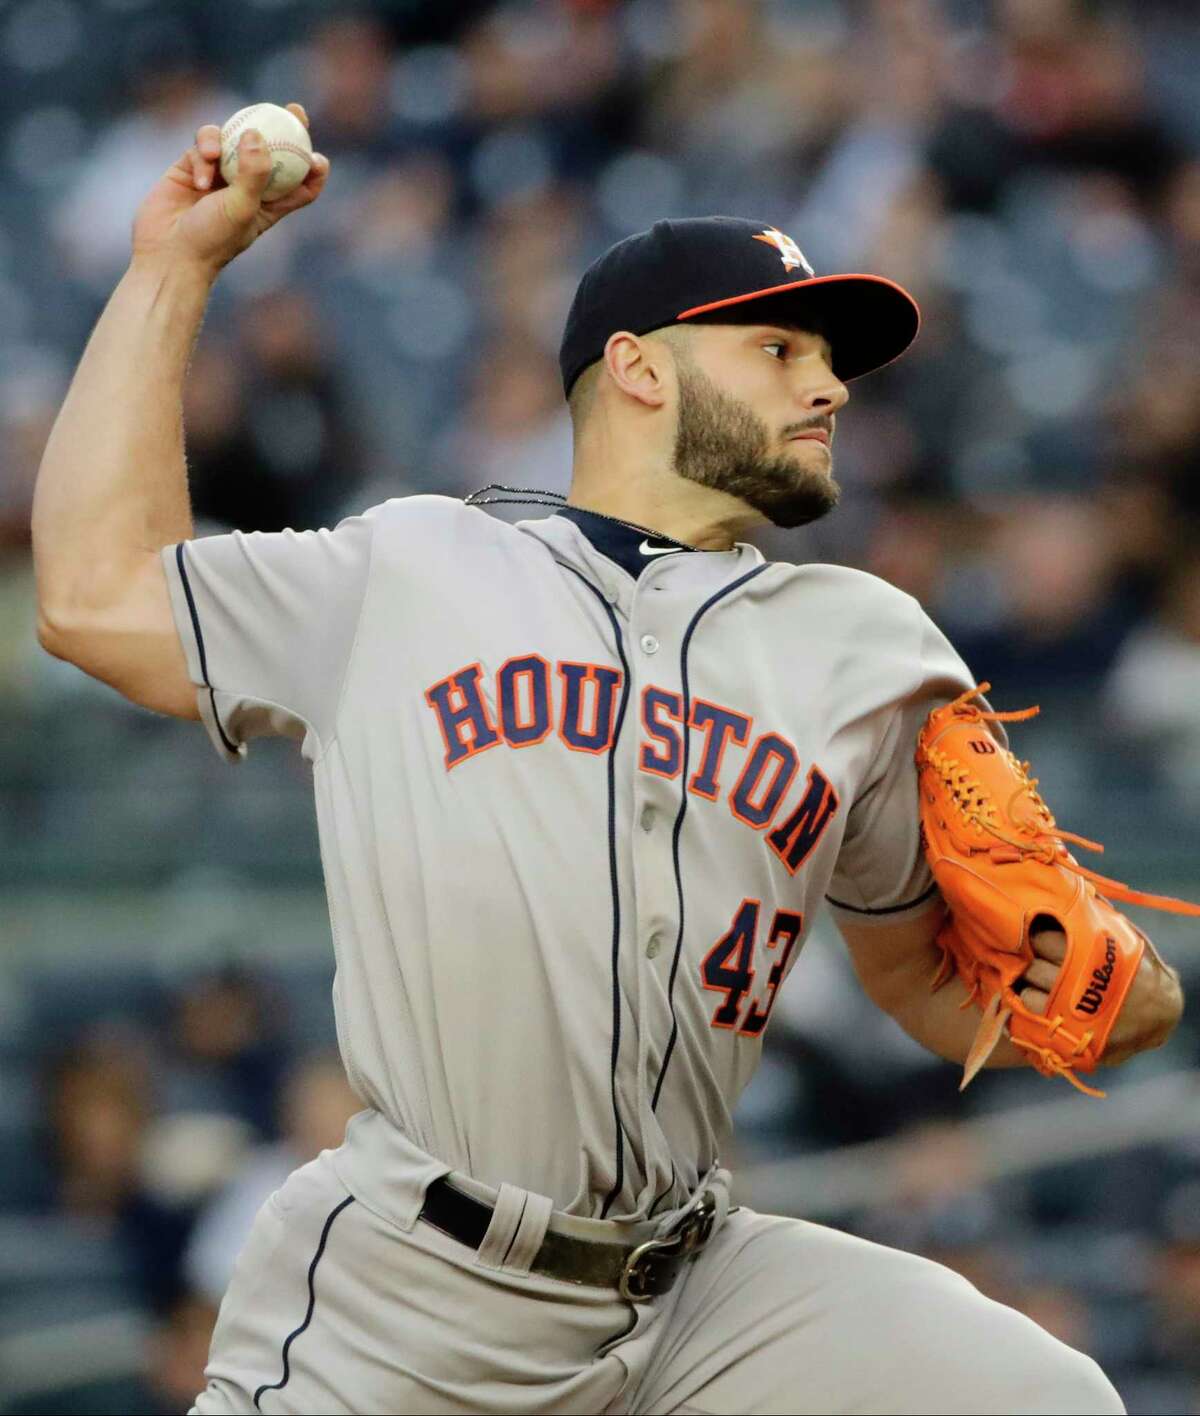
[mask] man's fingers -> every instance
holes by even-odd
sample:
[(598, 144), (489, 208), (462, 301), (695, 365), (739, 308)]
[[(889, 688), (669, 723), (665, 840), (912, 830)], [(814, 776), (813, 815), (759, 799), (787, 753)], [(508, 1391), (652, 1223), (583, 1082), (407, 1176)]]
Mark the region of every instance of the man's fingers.
[(214, 124), (206, 124), (197, 129), (196, 146), (203, 157), (209, 161), (215, 161), (219, 159), (221, 150), (221, 143), (220, 128)]
[(1031, 1011), (1044, 1016), (1049, 999), (1048, 992), (1032, 987), (1028, 987), (1019, 992), (1020, 1001)]
[(1031, 935), (1030, 942), (1035, 956), (1049, 961), (1056, 965), (1060, 965), (1066, 957), (1067, 945), (1065, 934), (1057, 928), (1048, 928), (1034, 931)]
[(1057, 979), (1059, 968), (1066, 956), (1067, 946), (1065, 933), (1049, 924), (1048, 926), (1031, 931), (1030, 942), (1035, 958), (1024, 975), (1018, 990), (1022, 1003), (1033, 1012), (1042, 1015), (1046, 1013), (1049, 997)]
[(282, 216), (309, 204), (320, 195), (328, 178), (330, 167), (329, 161), (323, 154), (314, 154), (312, 167), (303, 182), (290, 193), (283, 197), (264, 203), (264, 210), (278, 216)]
[(234, 181), (224, 194), (226, 215), (235, 225), (243, 226), (251, 220), (259, 208), (263, 192), (270, 178), (271, 166), (270, 155), (261, 134), (255, 129), (247, 129), (240, 137), (237, 148), (237, 168)]
[(220, 129), (215, 125), (202, 125), (197, 131), (195, 145), (189, 149), (180, 164), (188, 173), (195, 188), (202, 191), (209, 189), (213, 183), (221, 152)]
[(197, 148), (193, 147), (188, 152), (186, 161), (190, 171), (193, 186), (200, 190), (205, 190), (210, 187), (213, 179), (214, 164), (206, 159)]
[(1066, 956), (1066, 938), (1060, 929), (1046, 928), (1032, 933), (1030, 942), (1035, 956), (1033, 962), (1026, 971), (1018, 988), (1020, 998), (1027, 1008), (1036, 1013), (1045, 1015), (1050, 993), (1056, 982), (1060, 966)]
[(291, 112), (303, 123), (306, 128), (310, 126), (307, 114), (303, 106), (296, 102), (291, 102), (286, 105), (287, 110)]
[(1023, 980), (1030, 985), (1048, 993), (1052, 989), (1057, 977), (1058, 967), (1049, 961), (1038, 959), (1027, 969)]

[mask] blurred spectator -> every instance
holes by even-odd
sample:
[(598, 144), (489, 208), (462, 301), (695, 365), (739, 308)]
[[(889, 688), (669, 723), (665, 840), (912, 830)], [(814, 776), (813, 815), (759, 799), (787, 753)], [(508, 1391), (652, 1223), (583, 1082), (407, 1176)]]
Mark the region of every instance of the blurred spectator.
[(1166, 230), (1181, 281), (1194, 292), (1200, 284), (1200, 162), (1194, 158), (1180, 163), (1173, 174), (1165, 196), (1163, 211)]
[(271, 1193), (280, 1187), (293, 1171), (325, 1150), (340, 1146), (348, 1120), (362, 1105), (349, 1087), (339, 1057), (322, 1053), (298, 1063), (284, 1082), (280, 1121), (280, 1141), (251, 1151), (224, 1188), (201, 1213), (189, 1243), (184, 1264), (185, 1277), (194, 1296), (216, 1308), (228, 1284), (238, 1254), (249, 1233), (256, 1212)]
[(67, 375), (66, 362), (49, 350), (28, 347), (21, 351), (21, 365), (0, 381), (0, 557), (18, 551), (22, 562), (28, 561), (29, 529), (34, 484), (40, 459), (66, 389)]
[(1063, 1283), (1043, 1282), (1029, 1285), (1025, 1290), (1017, 1295), (1014, 1305), (1060, 1341), (1079, 1350), (1090, 1352), (1095, 1350), (1096, 1340), (1092, 1330), (1092, 1321), (1087, 1302), (1075, 1289)]
[(185, 388), (185, 425), (193, 505), (196, 515), (242, 531), (316, 528), (337, 519), (361, 478), (360, 456), (334, 363), (312, 304), (300, 290), (289, 290), (259, 296), (239, 308), (236, 345), (220, 338), (202, 341)]
[(1095, 507), (1081, 500), (1044, 495), (1017, 499), (997, 509), (984, 548), (986, 563), (1001, 568), (998, 597), (989, 604), (987, 595), (972, 597), (969, 573), (950, 578), (950, 593), (940, 607), (943, 624), (968, 662), (1006, 694), (1014, 684), (1036, 698), (1079, 687), (1109, 667), (1132, 620), (1131, 608), (1117, 595), (1113, 581), (1114, 561), (1104, 537), (1104, 521)]
[(228, 966), (218, 971), (198, 974), (179, 989), (172, 1001), (169, 1038), (170, 1051), (160, 1081), (161, 1102), (166, 1113), (216, 1114), (241, 1118), (262, 1135), (272, 1135), (276, 1119), (278, 1091), (286, 1062), (286, 1022), (279, 999), (267, 983), (239, 967)]
[(618, 56), (612, 26), (600, 7), (563, 5), (555, 7), (503, 6), (479, 21), (463, 39), (462, 50), (472, 81), (472, 109), (477, 119), (488, 123), (556, 108), (582, 105), (615, 76)]
[(450, 239), (449, 227), (455, 200), (455, 172), (441, 157), (430, 151), (418, 151), (403, 160), (388, 163), (361, 186), (354, 198), (346, 203), (340, 229), (339, 259), (345, 261), (354, 275), (383, 297), (398, 268), (411, 267), (422, 269), (436, 262), (439, 246)]
[(730, 181), (740, 187), (738, 167), (758, 181), (770, 183), (769, 168), (791, 154), (812, 156), (832, 135), (852, 107), (844, 59), (836, 43), (839, 17), (833, 12), (796, 18), (797, 23), (783, 28), (771, 25), (779, 9), (741, 4), (736, 0), (682, 0), (666, 9), (667, 35), (653, 35), (653, 43), (664, 64), (651, 70), (644, 98), (643, 136), (653, 145), (676, 150), (689, 162), (715, 164), (713, 188)]
[(1009, 0), (998, 7), (1002, 48), (990, 38), (981, 41), (982, 54), (1005, 60), (987, 73), (968, 64), (961, 74), (975, 72), (982, 83), (963, 105), (948, 109), (931, 144), (931, 164), (947, 185), (954, 205), (988, 209), (1003, 199), (1006, 185), (1031, 168), (1109, 171), (1130, 182), (1147, 201), (1157, 196), (1178, 154), (1146, 103), (1143, 59), (1128, 17), (1074, 0)]
[(1161, 769), (1162, 784), (1182, 803), (1193, 803), (1200, 788), (1200, 559), (1193, 554), (1176, 565), (1170, 575), (1161, 614), (1137, 627), (1126, 640), (1107, 680), (1105, 695), (1109, 718), (1116, 731), (1155, 749), (1150, 760)]
[(392, 151), (393, 139), (389, 123), (389, 89), (392, 56), (390, 36), (382, 18), (363, 8), (319, 19), (307, 44), (307, 86), (312, 95), (310, 118), (320, 136), (321, 150), (333, 160), (354, 156), (383, 161)]
[(149, 1054), (138, 1040), (101, 1031), (86, 1037), (52, 1063), (47, 1076), (47, 1112), (55, 1177), (55, 1197), (58, 1209), (75, 1224), (110, 1235), (132, 1264), (146, 1300), (154, 1307), (167, 1302), (177, 1289), (180, 1262), (191, 1215), (164, 1205), (146, 1189), (143, 1178), (143, 1155), (153, 1110)]
[(492, 482), (566, 492), (571, 453), (571, 429), (562, 398), (557, 362), (538, 348), (497, 344), (484, 349), (477, 367), (471, 395), (457, 427), (451, 432), (440, 460), (455, 488), (467, 493)]
[(167, 15), (144, 22), (127, 37), (121, 87), (131, 100), (131, 110), (98, 135), (87, 164), (52, 216), (53, 229), (68, 268), (98, 296), (105, 299), (129, 260), (130, 226), (137, 206), (149, 188), (194, 141), (198, 126), (227, 118), (243, 104), (206, 66), (191, 28), (180, 18)]
[(1195, 1384), (1200, 1396), (1200, 1180), (1193, 1179), (1180, 1184), (1168, 1198), (1163, 1211), (1161, 1223), (1164, 1246), (1154, 1267), (1152, 1302), (1151, 1342), (1156, 1358), (1182, 1369)]
[(36, 644), (33, 573), (29, 550), (33, 489), (40, 458), (66, 387), (66, 362), (49, 349), (27, 346), (18, 354), (19, 364), (6, 377), (0, 371), (0, 702), (27, 703), (32, 698), (44, 657)]
[(145, 1378), (147, 1411), (179, 1413), (188, 1412), (205, 1385), (204, 1373), (218, 1307), (194, 1295), (176, 1298), (149, 1340)]
[(571, 266), (580, 241), (582, 213), (573, 190), (560, 185), (550, 185), (497, 202), (478, 234), (480, 295), (490, 325), (500, 339), (519, 343), (530, 342), (556, 357), (562, 328), (578, 276)]

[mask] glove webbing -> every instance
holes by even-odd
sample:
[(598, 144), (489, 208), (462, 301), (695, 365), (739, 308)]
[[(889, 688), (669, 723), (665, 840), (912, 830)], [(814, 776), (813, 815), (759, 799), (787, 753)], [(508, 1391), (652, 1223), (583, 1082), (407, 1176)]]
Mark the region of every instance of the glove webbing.
[[(1103, 854), (1104, 846), (1060, 827), (1036, 789), (1040, 779), (1029, 777), (1030, 762), (1020, 762), (1004, 748), (1023, 782), (1007, 804), (1008, 814), (1019, 797), (1027, 794), (1043, 829), (1030, 828), (1027, 839), (1014, 838), (1001, 829), (993, 804), (969, 773), (934, 749), (926, 753), (946, 784), (964, 819), (988, 832), (1018, 854), (1007, 857), (1003, 846), (990, 848), (988, 854), (997, 862), (1035, 857), (1049, 864), (1059, 864), (1102, 888), (1104, 897), (1180, 915), (1200, 916), (1200, 904), (1138, 890), (1084, 867), (1072, 858), (1064, 845), (1067, 840), (1088, 850)], [(985, 722), (1013, 722), (1029, 720), (1040, 712), (1040, 706), (1014, 711), (1000, 712), (971, 705), (969, 701), (989, 691), (992, 685), (986, 680), (948, 705), (953, 709), (970, 707), (974, 716)]]

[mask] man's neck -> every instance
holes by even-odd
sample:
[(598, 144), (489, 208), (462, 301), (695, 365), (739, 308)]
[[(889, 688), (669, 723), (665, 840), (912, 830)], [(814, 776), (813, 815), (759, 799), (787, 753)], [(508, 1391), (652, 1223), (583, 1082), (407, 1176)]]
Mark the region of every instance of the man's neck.
[(577, 474), (566, 504), (620, 520), (697, 549), (729, 550), (738, 537), (759, 520), (740, 500), (725, 493), (672, 478), (674, 485), (652, 486), (615, 483), (599, 486)]

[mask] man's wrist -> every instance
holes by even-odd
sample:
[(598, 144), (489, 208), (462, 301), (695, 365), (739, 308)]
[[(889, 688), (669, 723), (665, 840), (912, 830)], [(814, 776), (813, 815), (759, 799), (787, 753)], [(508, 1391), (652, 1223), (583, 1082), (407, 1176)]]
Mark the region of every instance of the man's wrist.
[(202, 292), (206, 295), (215, 282), (220, 268), (197, 258), (159, 251), (145, 251), (139, 252), (135, 250), (130, 258), (129, 271), (134, 276), (152, 281), (159, 285), (169, 285)]

